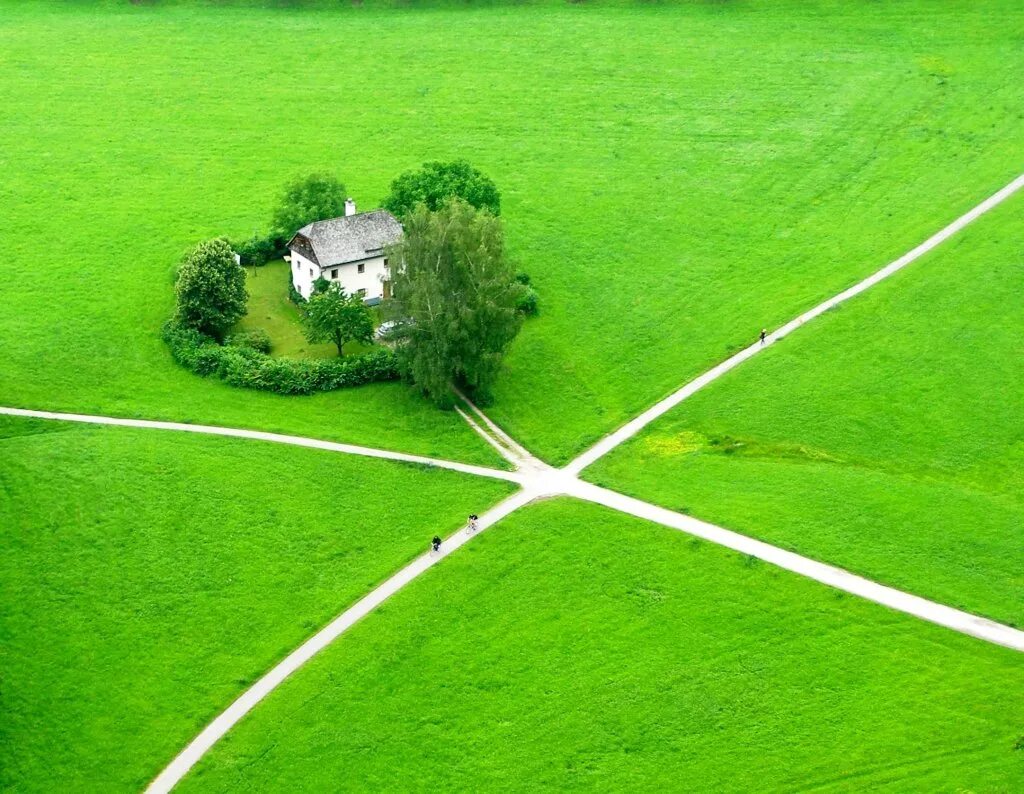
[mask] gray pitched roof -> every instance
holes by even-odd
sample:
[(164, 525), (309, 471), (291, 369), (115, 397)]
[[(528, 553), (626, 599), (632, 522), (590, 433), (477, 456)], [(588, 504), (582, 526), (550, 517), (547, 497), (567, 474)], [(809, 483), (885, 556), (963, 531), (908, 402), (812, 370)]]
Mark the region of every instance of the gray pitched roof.
[(289, 249), (298, 249), (304, 256), (308, 256), (306, 240), (314, 255), (311, 259), (323, 267), (329, 267), (363, 259), (380, 254), (384, 247), (401, 239), (403, 232), (401, 225), (391, 213), (384, 209), (310, 223), (300, 229), (288, 244)]

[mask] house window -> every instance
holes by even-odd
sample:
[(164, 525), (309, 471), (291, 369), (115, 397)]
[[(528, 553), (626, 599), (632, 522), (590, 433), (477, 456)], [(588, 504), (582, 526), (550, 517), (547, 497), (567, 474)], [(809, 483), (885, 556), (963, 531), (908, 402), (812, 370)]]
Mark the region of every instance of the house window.
[(365, 263), (361, 263), (357, 265), (357, 272), (361, 274), (365, 272)]
[(309, 270), (309, 274), (312, 279), (313, 276), (313, 270), (311, 267)]
[(337, 270), (336, 268), (331, 270), (331, 279), (336, 280), (338, 277), (338, 268)]
[(362, 288), (357, 290), (357, 294), (361, 296), (361, 297), (365, 297), (367, 290), (364, 288)]

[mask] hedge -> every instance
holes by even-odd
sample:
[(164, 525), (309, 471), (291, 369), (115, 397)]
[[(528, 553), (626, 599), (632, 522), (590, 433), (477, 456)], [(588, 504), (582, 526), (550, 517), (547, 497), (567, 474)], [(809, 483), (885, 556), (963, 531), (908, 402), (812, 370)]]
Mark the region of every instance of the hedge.
[(282, 394), (308, 394), (362, 385), (370, 382), (396, 380), (400, 376), (394, 351), (384, 348), (353, 357), (318, 360), (298, 360), (275, 358), (248, 347), (222, 346), (212, 338), (192, 329), (180, 325), (171, 320), (164, 325), (163, 336), (177, 363), (202, 376), (215, 376), (234, 386), (270, 391)]

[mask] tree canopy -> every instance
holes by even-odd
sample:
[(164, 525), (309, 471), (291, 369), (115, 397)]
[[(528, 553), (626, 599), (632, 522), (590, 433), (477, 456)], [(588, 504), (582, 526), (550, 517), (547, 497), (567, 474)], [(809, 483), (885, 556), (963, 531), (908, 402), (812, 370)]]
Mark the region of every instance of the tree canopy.
[(311, 342), (331, 342), (336, 345), (339, 356), (343, 356), (343, 345), (351, 341), (366, 343), (372, 342), (374, 329), (371, 315), (360, 294), (346, 294), (338, 283), (321, 280), (306, 304), (305, 326), (307, 339)]
[(392, 262), (401, 264), (393, 269), (393, 298), (389, 308), (397, 323), (399, 364), (407, 376), (438, 404), (451, 404), (453, 383), (467, 388), (486, 400), (505, 353), (521, 327), (522, 319), (515, 306), (522, 285), (517, 283), (504, 251), (501, 219), (453, 198), (434, 213), (421, 203), (405, 219), (405, 237), (389, 253)]
[(185, 258), (179, 268), (175, 287), (177, 299), (176, 319), (183, 325), (221, 339), (226, 331), (245, 314), (248, 295), (245, 285), (245, 271), (235, 260), (230, 245), (224, 239), (215, 239), (198, 244)]
[(406, 172), (392, 182), (390, 194), (384, 203), (385, 208), (401, 219), (407, 217), (418, 204), (423, 203), (430, 211), (439, 211), (451, 198), (458, 198), (478, 209), (484, 209), (496, 216), (500, 214), (500, 195), (493, 181), (463, 159), (450, 162), (428, 161), (418, 170)]
[(334, 176), (322, 173), (314, 173), (295, 180), (288, 184), (274, 212), (272, 223), (274, 235), (286, 240), (300, 228), (310, 222), (342, 216), (344, 212), (346, 195), (345, 186)]

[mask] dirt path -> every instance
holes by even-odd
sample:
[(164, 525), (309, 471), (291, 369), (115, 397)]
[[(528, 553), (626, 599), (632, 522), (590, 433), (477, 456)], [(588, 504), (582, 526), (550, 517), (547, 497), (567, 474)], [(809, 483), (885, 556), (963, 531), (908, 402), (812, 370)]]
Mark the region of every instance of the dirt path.
[(5, 415), (102, 425), (184, 432), (249, 439), (324, 450), (346, 454), (383, 459), (447, 469), (467, 474), (522, 483), (522, 477), (517, 473), (459, 462), (297, 436), (227, 427), (67, 413), (0, 407), (0, 415)]

